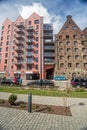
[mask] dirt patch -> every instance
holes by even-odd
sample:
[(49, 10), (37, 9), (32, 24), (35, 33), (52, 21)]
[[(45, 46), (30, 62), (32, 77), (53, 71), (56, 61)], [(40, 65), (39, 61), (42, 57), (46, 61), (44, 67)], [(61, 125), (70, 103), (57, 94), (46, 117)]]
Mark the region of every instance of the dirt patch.
[[(32, 104), (32, 112), (40, 112), (50, 114), (63, 115), (68, 116), (72, 116), (70, 109), (70, 107), (56, 106), (48, 105), (36, 104)], [(28, 112), (28, 103), (20, 101), (21, 102), (17, 102), (13, 105), (10, 105), (8, 101), (6, 100), (0, 99), (0, 107), (4, 107), (13, 108), (21, 110), (27, 110)]]

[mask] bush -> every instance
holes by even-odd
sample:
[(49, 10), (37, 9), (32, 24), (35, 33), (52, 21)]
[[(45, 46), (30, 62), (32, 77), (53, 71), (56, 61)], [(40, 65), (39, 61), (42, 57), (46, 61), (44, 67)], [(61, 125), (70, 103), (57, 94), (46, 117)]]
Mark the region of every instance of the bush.
[(13, 105), (17, 99), (17, 95), (11, 94), (13, 95), (10, 95), (8, 100), (11, 105)]

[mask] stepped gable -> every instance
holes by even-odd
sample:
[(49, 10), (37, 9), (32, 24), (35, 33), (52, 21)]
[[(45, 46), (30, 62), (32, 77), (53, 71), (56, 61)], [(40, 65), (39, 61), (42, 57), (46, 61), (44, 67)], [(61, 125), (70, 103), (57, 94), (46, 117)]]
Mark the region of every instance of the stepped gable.
[(82, 33), (82, 32), (81, 30), (78, 26), (73, 20), (71, 15), (69, 15), (68, 14), (67, 19), (63, 26), (59, 32), (59, 33), (66, 32), (67, 32), (71, 33), (69, 32), (74, 33), (76, 32), (77, 33)]
[(84, 34), (87, 34), (87, 26), (83, 31)]

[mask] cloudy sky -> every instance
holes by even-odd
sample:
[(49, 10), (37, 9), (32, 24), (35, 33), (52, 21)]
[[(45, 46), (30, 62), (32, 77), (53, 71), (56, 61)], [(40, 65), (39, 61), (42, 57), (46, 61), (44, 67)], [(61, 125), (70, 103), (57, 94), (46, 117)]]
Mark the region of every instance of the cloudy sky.
[(18, 16), (20, 15), (25, 19), (29, 17), (33, 12), (35, 12), (44, 17), (44, 22), (47, 23), (53, 23), (54, 31), (54, 33), (57, 33), (60, 29), (66, 20), (66, 16), (68, 15), (72, 15), (73, 20), (78, 24), (81, 29), (84, 29), (87, 25), (87, 0), (0, 0), (0, 29), (2, 24), (7, 17), (11, 19), (13, 21), (15, 21)]

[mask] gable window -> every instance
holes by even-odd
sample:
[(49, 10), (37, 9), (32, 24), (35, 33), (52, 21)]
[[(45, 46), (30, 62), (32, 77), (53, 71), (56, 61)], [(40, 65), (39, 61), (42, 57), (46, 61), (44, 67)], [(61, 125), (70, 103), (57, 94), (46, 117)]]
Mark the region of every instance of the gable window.
[(66, 35), (66, 39), (69, 39), (69, 35)]

